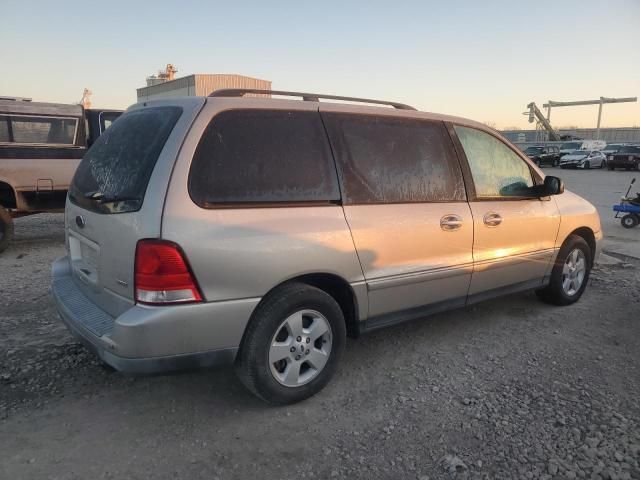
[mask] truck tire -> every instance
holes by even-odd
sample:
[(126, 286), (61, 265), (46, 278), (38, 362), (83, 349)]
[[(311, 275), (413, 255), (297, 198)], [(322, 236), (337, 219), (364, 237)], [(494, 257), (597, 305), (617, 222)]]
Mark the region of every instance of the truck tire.
[(4, 208), (0, 205), (0, 253), (4, 251), (8, 246), (10, 242), (13, 237), (14, 231), (13, 219), (9, 211)]

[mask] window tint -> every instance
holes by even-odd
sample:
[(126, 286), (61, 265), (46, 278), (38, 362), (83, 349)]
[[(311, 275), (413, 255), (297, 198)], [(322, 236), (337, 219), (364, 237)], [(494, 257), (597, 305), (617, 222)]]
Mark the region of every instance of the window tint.
[(322, 122), (317, 112), (274, 110), (233, 110), (220, 113), (214, 117), (206, 129), (194, 155), (189, 178), (189, 191), (194, 201), (203, 208), (221, 203), (294, 202), (339, 200), (340, 196), (335, 167)]
[(620, 153), (640, 153), (640, 147), (630, 146), (624, 146), (617, 152)]
[(323, 113), (334, 149), (339, 172), (344, 188), (344, 201), (351, 204), (463, 201), (466, 199), (461, 171), (449, 136), (443, 123), (382, 116), (370, 116), (347, 114)]
[(75, 137), (77, 123), (77, 119), (70, 118), (37, 117), (19, 116), (9, 116), (13, 135), (13, 142), (17, 143), (40, 144), (59, 144), (74, 145)]
[(69, 193), (71, 201), (88, 209), (102, 213), (118, 213), (138, 210), (142, 205), (148, 182), (160, 154), (168, 137), (182, 112), (181, 107), (155, 107), (135, 110), (125, 114), (97, 139), (85, 155), (76, 172)]
[(533, 186), (532, 176), (528, 164), (521, 159), (517, 154), (501, 141), (491, 135), (476, 129), (458, 126), (454, 126), (464, 150), (472, 172), (477, 197), (525, 196), (529, 195), (527, 189)]

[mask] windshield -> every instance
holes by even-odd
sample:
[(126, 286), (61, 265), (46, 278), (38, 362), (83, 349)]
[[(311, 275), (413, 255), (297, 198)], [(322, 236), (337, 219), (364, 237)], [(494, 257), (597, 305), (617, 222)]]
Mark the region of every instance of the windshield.
[(617, 153), (640, 153), (640, 147), (636, 146), (625, 146), (621, 148), (620, 149)]
[(183, 110), (178, 107), (154, 107), (144, 109), (134, 110), (123, 115), (101, 135), (86, 153), (75, 174), (69, 193), (70, 200), (84, 208), (102, 213), (119, 213), (139, 210), (142, 205), (148, 182), (158, 157), (166, 141)]
[(530, 147), (526, 149), (524, 153), (529, 154), (537, 154), (542, 152), (542, 147)]
[(622, 146), (623, 145), (615, 144), (610, 144), (605, 147), (604, 150), (609, 151), (615, 151), (619, 150)]
[(590, 152), (589, 151), (581, 150), (576, 150), (572, 152), (571, 151), (570, 155), (581, 156), (586, 156), (590, 154)]
[(569, 142), (571, 143), (566, 143), (562, 144), (561, 149), (564, 150), (572, 150), (580, 148), (582, 144), (578, 142)]

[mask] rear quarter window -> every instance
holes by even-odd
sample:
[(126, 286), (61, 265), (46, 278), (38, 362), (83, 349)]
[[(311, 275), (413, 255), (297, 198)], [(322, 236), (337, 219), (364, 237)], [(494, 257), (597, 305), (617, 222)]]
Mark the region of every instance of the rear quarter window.
[(210, 208), (223, 204), (326, 202), (340, 200), (340, 194), (335, 167), (326, 135), (318, 112), (277, 110), (256, 110), (248, 109), (221, 112), (213, 118), (207, 127), (196, 149), (189, 174), (189, 192), (194, 202), (201, 207)]
[(466, 197), (462, 174), (450, 136), (442, 122), (382, 116), (333, 113), (323, 113), (336, 158), (338, 170), (344, 189), (344, 202), (348, 204), (366, 204), (465, 201)]
[(125, 114), (98, 138), (85, 155), (76, 172), (69, 193), (71, 201), (85, 208), (102, 213), (119, 213), (135, 211), (141, 208), (149, 180), (159, 156), (182, 111), (181, 107), (152, 107), (131, 111)]

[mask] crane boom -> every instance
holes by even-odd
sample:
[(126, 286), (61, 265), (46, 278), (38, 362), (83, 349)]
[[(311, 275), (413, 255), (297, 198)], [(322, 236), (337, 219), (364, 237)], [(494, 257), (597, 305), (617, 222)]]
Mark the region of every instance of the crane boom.
[(535, 103), (536, 102), (532, 102), (526, 106), (529, 110), (529, 122), (533, 123), (534, 120), (540, 125), (547, 131), (549, 136), (549, 140), (554, 141), (560, 141), (561, 139), (559, 134), (552, 126), (548, 120), (544, 115), (539, 109)]

